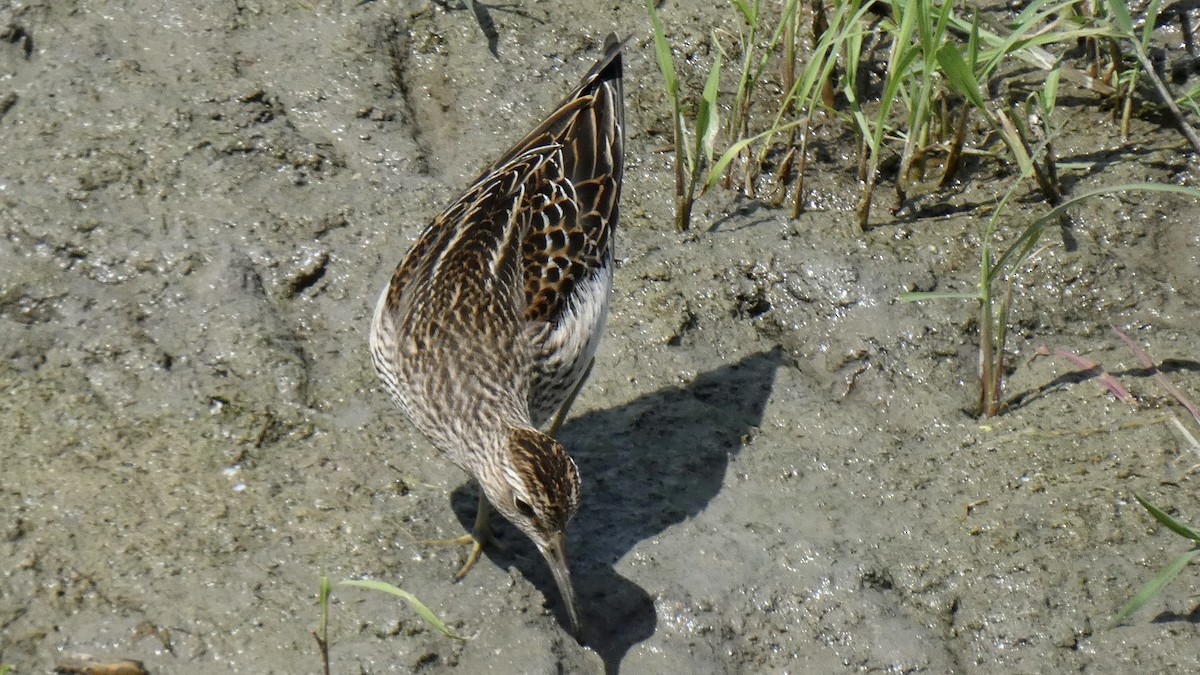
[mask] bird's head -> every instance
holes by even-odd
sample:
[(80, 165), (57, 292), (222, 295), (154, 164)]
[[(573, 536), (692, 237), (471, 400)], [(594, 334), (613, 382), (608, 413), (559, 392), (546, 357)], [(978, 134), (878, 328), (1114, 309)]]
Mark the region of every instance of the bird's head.
[(548, 563), (564, 601), (573, 630), (578, 636), (580, 624), (573, 587), (567, 562), (565, 543), (565, 527), (577, 511), (580, 497), (580, 482), (577, 467), (562, 445), (548, 436), (533, 429), (513, 429), (506, 440), (501, 466), (480, 483), (491, 505), (533, 541)]

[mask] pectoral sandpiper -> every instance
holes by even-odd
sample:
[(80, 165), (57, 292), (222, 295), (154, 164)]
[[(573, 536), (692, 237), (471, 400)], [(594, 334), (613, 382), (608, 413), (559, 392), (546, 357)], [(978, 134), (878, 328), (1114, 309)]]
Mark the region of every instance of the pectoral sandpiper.
[(624, 131), (621, 42), (612, 34), (605, 41), (605, 53), (555, 111), (472, 182), (471, 187), (427, 227), (395, 271), (379, 299), (369, 336), (373, 363), (390, 397), (449, 459), (477, 480), (482, 489), (473, 532), (457, 540), (473, 547), (457, 578), (472, 568), (490, 534), (486, 521), (493, 507), (532, 540), (547, 561), (563, 599), (573, 633), (579, 635), (580, 621), (565, 550), (565, 528), (579, 506), (580, 482), (575, 463), (554, 437), (591, 366), (605, 323), (613, 272), (613, 248), (622, 180)]

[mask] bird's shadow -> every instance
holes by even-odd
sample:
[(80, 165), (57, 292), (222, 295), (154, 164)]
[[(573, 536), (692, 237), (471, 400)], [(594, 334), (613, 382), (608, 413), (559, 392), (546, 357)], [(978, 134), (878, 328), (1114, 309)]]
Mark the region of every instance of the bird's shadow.
[[(645, 590), (616, 573), (613, 566), (640, 543), (703, 511), (723, 485), (730, 458), (739, 453), (760, 421), (784, 353), (777, 347), (703, 374), (686, 386), (662, 389), (621, 406), (569, 419), (558, 436), (577, 462), (583, 482), (582, 505), (568, 532), (568, 551), (584, 623), (584, 642), (602, 656), (607, 673), (615, 673), (628, 650), (654, 633), (657, 618), (652, 597)], [(558, 601), (560, 620), (566, 625), (554, 581), (535, 547), (507, 522), (495, 522), (495, 531), (505, 550), (485, 549), (489, 558), (499, 565), (515, 564), (547, 597)], [(478, 489), (472, 482), (455, 489), (451, 506), (468, 531), (474, 522)]]

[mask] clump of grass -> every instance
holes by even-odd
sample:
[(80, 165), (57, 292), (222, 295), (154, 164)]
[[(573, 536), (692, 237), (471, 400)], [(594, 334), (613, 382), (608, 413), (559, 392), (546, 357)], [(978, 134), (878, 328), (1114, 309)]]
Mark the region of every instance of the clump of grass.
[(1118, 625), (1156, 596), (1200, 553), (1200, 533), (1184, 525), (1140, 496), (1135, 494), (1135, 499), (1159, 522), (1172, 531), (1191, 542), (1191, 547), (1174, 559), (1139, 590), (1117, 614), (1113, 620), (1114, 625)]
[[(725, 53), (715, 33), (710, 39), (716, 56), (707, 74), (702, 94), (694, 102), (695, 114), (689, 137), (684, 113), (689, 102), (681, 92), (670, 47), (652, 0), (645, 0), (653, 28), (656, 56), (671, 107), (675, 162), (676, 230), (688, 230), (697, 187), (707, 193), (723, 176), (727, 185), (732, 184), (731, 164), (741, 157), (740, 185), (746, 194), (753, 194), (755, 181), (762, 163), (762, 158), (754, 159), (752, 145), (799, 125), (803, 120), (784, 122), (777, 116), (773, 124), (765, 130), (752, 131), (750, 125), (750, 108), (754, 90), (773, 57), (782, 48), (789, 25), (794, 26), (798, 12), (799, 0), (787, 0), (777, 21), (769, 24), (758, 0), (732, 0), (731, 5), (743, 23), (738, 43), (741, 54), (738, 79), (725, 128), (730, 142), (716, 160), (716, 141), (721, 125), (718, 101), (719, 87)], [(757, 47), (758, 37), (770, 32), (765, 46)], [(785, 105), (795, 97), (788, 95)]]
[[(760, 1), (731, 0), (743, 21), (738, 40), (738, 45), (741, 55), (741, 66), (726, 128), (727, 138), (740, 140), (753, 136), (750, 129), (750, 108), (753, 94), (772, 58), (790, 36), (789, 29), (794, 28), (798, 15), (799, 0), (789, 0), (783, 5), (780, 16), (773, 26), (765, 17)], [(755, 191), (754, 184), (762, 161), (754, 161), (749, 146), (744, 146), (734, 155), (741, 158), (741, 189), (745, 194), (753, 196)], [(758, 46), (759, 36), (767, 29), (772, 33), (760, 50)], [(723, 172), (726, 187), (732, 186), (732, 172), (727, 169)], [(720, 51), (721, 46), (714, 33), (713, 42)]]
[[(921, 180), (933, 155), (943, 155), (939, 189), (952, 183), (964, 152), (1014, 166), (1023, 177), (1034, 180), (1043, 198), (1053, 205), (1062, 197), (1053, 150), (1051, 125), (1061, 76), (1103, 95), (1115, 90), (1077, 69), (1067, 67), (1045, 47), (1086, 42), (1114, 45), (1126, 39), (1144, 54), (1159, 0), (1149, 5), (1147, 24), (1136, 37), (1121, 0), (1106, 0), (1122, 10), (1080, 12), (1072, 0), (1034, 0), (1006, 27), (987, 26), (977, 11), (966, 18), (955, 11), (953, 3), (922, 0), (881, 2), (812, 0), (812, 48), (801, 72), (795, 73), (799, 44), (806, 39), (798, 0), (788, 0), (769, 12), (756, 0), (730, 0), (739, 26), (737, 85), (729, 94), (717, 92), (723, 53), (731, 61), (715, 32), (711, 39), (717, 56), (705, 82), (704, 93), (694, 100), (681, 90), (670, 48), (652, 0), (646, 0), (655, 35), (656, 53), (672, 107), (676, 161), (676, 228), (686, 229), (698, 180), (702, 194), (719, 181), (756, 197), (756, 181), (769, 159), (782, 157), (774, 171), (776, 203), (782, 202), (791, 169), (796, 166), (793, 215), (801, 211), (808, 133), (813, 114), (821, 110), (848, 125), (859, 141), (859, 177), (863, 186), (856, 210), (858, 225), (866, 227), (881, 169), (889, 155), (897, 157), (896, 194), (901, 207), (914, 183)], [(1037, 90), (1014, 101), (994, 100), (990, 92), (1024, 89), (998, 86), (1005, 73), (1032, 67), (1046, 72)], [(772, 62), (780, 61), (780, 95), (773, 115), (752, 117), (751, 106)], [(979, 114), (1002, 149), (967, 148), (968, 120)], [(887, 48), (886, 66), (878, 92), (873, 97), (866, 72), (874, 54)], [(725, 148), (715, 147), (717, 99), (726, 97)], [(685, 109), (695, 109), (695, 124), (688, 140)], [(1192, 102), (1200, 98), (1199, 88), (1178, 98)], [(796, 146), (798, 126), (805, 130)]]
[(1047, 226), (1056, 223), (1080, 202), (1097, 196), (1139, 191), (1164, 192), (1191, 196), (1200, 199), (1200, 190), (1167, 184), (1139, 183), (1102, 188), (1083, 193), (1061, 203), (1026, 226), (1014, 240), (997, 255), (993, 244), (998, 224), (1013, 190), (1003, 198), (985, 227), (981, 243), (979, 272), (975, 290), (968, 292), (914, 292), (902, 294), (899, 299), (906, 302), (946, 299), (963, 299), (978, 302), (980, 355), (979, 394), (976, 415), (990, 417), (1003, 412), (1003, 376), (1005, 363), (1008, 320), (1016, 272), (1035, 251)]
[[(413, 611), (426, 623), (446, 636), (460, 641), (466, 639), (449, 628), (431, 609), (412, 594), (390, 583), (374, 580), (344, 580), (335, 585), (339, 587), (354, 587), (386, 593), (398, 597), (406, 602)], [(318, 603), (320, 610), (320, 625), (312, 634), (318, 645), (325, 675), (329, 675), (328, 606), (332, 588), (328, 577), (321, 576), (319, 580)]]
[[(874, 192), (886, 155), (898, 155), (896, 186), (898, 206), (903, 206), (914, 183), (922, 179), (930, 156), (941, 152), (945, 157), (939, 188), (954, 182), (963, 154), (991, 158), (1015, 169), (1016, 176), (982, 231), (978, 281), (974, 292), (907, 293), (900, 298), (909, 301), (953, 297), (979, 303), (980, 373), (979, 415), (994, 416), (1003, 410), (1003, 377), (1014, 274), (1038, 248), (1046, 225), (1066, 217), (1069, 208), (1090, 197), (1118, 192), (1155, 190), (1200, 196), (1200, 192), (1171, 185), (1138, 184), (1108, 187), (1065, 199), (1054, 149), (1060, 81), (1064, 78), (1101, 94), (1115, 91), (1069, 66), (1046, 50), (1046, 46), (1127, 41), (1143, 56), (1160, 0), (1149, 5), (1147, 26), (1136, 36), (1122, 0), (1106, 0), (1111, 9), (1080, 15), (1073, 0), (1032, 0), (1006, 28), (990, 27), (976, 12), (968, 19), (955, 13), (953, 3), (922, 0), (881, 2), (812, 0), (812, 53), (798, 77), (794, 71), (799, 42), (804, 39), (796, 0), (787, 0), (774, 17), (766, 17), (758, 0), (731, 0), (740, 20), (740, 71), (726, 126), (727, 146), (716, 154), (718, 91), (722, 51), (715, 34), (712, 38), (717, 54), (698, 103), (690, 142), (685, 133), (684, 96), (653, 0), (645, 0), (655, 33), (656, 52), (672, 107), (676, 178), (676, 229), (686, 230), (703, 170), (701, 195), (722, 180), (732, 186), (731, 167), (740, 160), (740, 189), (753, 197), (755, 180), (770, 156), (783, 156), (774, 180), (784, 182), (792, 166), (797, 166), (792, 214), (799, 215), (803, 201), (808, 133), (814, 114), (822, 111), (850, 126), (859, 142), (859, 177), (864, 187), (855, 211), (860, 229), (869, 222)], [(1026, 226), (1004, 247), (996, 243), (1006, 204), (1027, 180), (1053, 208)], [(755, 126), (750, 113), (752, 93), (772, 58), (782, 55), (782, 96), (766, 126)], [(1014, 100), (997, 100), (987, 92), (1001, 90), (995, 80), (1016, 67), (1045, 71), (1037, 87), (1024, 86)], [(888, 53), (878, 102), (867, 105), (865, 72), (873, 52), (886, 44)], [(985, 120), (991, 138), (1000, 139), (1000, 148), (967, 148), (967, 123), (973, 114)], [(804, 125), (799, 147), (795, 147), (796, 130)]]
[[(1057, 15), (1067, 10), (1069, 3), (1032, 2), (1014, 21), (1011, 32), (993, 32), (982, 27), (978, 12), (969, 21), (955, 14), (950, 3), (917, 0), (889, 3), (887, 15), (879, 21), (879, 34), (885, 35), (890, 46), (880, 99), (869, 111), (865, 100), (861, 100), (859, 80), (863, 67), (862, 32), (848, 32), (842, 44), (845, 73), (843, 92), (861, 147), (858, 175), (864, 187), (856, 210), (860, 227), (867, 226), (882, 157), (898, 153), (896, 188), (898, 206), (904, 205), (912, 185), (923, 178), (931, 155), (944, 155), (939, 188), (949, 185), (957, 174), (965, 148), (967, 124), (971, 113), (981, 114), (995, 136), (1000, 138), (1009, 152), (1001, 154), (971, 148), (970, 153), (1016, 164), (1023, 177), (1035, 177), (1044, 196), (1053, 205), (1060, 195), (1051, 149), (1049, 120), (1056, 104), (1060, 64), (1041, 47), (1054, 42), (1072, 44), (1083, 37), (1110, 32), (1105, 27), (1058, 27)], [(1007, 102), (992, 101), (985, 95), (998, 69), (1017, 60), (1049, 71), (1040, 91), (1015, 104), (1017, 115)], [(1027, 119), (1038, 119), (1039, 128), (1030, 128)], [(892, 148), (896, 141), (903, 142), (897, 151)]]
[(1129, 45), (1133, 52), (1135, 62), (1118, 77), (1122, 86), (1124, 103), (1122, 107), (1122, 135), (1127, 139), (1133, 99), (1139, 77), (1144, 76), (1150, 81), (1160, 100), (1176, 123), (1180, 131), (1192, 146), (1194, 151), (1200, 154), (1200, 137), (1188, 122), (1175, 97), (1155, 71), (1148, 54), (1151, 35), (1158, 22), (1161, 0), (1151, 0), (1146, 6), (1143, 18), (1143, 26), (1140, 32), (1136, 31), (1125, 0), (1108, 0), (1105, 5), (1117, 32), (1112, 45), (1112, 51), (1119, 56), (1119, 44)]
[[(814, 16), (812, 29), (813, 47), (812, 53), (798, 79), (790, 76), (784, 79), (791, 82), (767, 133), (766, 139), (757, 155), (760, 164), (766, 160), (776, 134), (791, 127), (795, 123), (783, 123), (785, 117), (795, 115), (805, 125), (798, 149), (793, 148), (799, 157), (793, 191), (792, 217), (798, 217), (804, 206), (804, 178), (807, 165), (807, 145), (813, 114), (819, 110), (825, 110), (837, 117), (835, 105), (835, 79), (840, 62), (847, 73), (843, 90), (847, 100), (856, 100), (857, 73), (860, 69), (863, 41), (869, 29), (864, 23), (874, 3), (857, 0), (834, 3), (832, 14), (825, 11), (824, 2), (815, 0), (813, 4)], [(800, 30), (791, 31), (794, 40), (800, 40)], [(794, 142), (794, 131), (786, 144), (791, 147)], [(779, 171), (780, 180), (786, 177), (786, 171)], [(793, 44), (789, 51), (794, 53), (796, 49)]]
[[(1014, 29), (1007, 37), (982, 29), (977, 14), (970, 24), (965, 50), (948, 40), (935, 54), (948, 85), (985, 119), (995, 134), (1002, 140), (1020, 174), (1001, 201), (984, 229), (980, 250), (980, 274), (974, 293), (907, 293), (900, 298), (907, 301), (954, 297), (979, 302), (980, 360), (980, 390), (976, 415), (993, 416), (1003, 411), (1003, 379), (1008, 321), (1015, 272), (1035, 251), (1048, 224), (1059, 222), (1071, 207), (1090, 197), (1129, 191), (1161, 191), (1200, 197), (1200, 191), (1174, 186), (1147, 183), (1115, 186), (1083, 193), (1063, 202), (1052, 146), (1055, 132), (1051, 119), (1056, 109), (1062, 64), (1043, 52), (1041, 45), (1072, 40), (1123, 35), (1109, 23), (1051, 31), (1047, 26), (1058, 21), (1056, 14), (1065, 11), (1067, 4), (1044, 1), (1031, 3), (1016, 20)], [(1026, 97), (1012, 116), (984, 99), (985, 83), (1004, 59), (1016, 57), (1029, 60), (1049, 70), (1041, 87)], [(1002, 212), (1018, 185), (1032, 177), (1046, 201), (1057, 206), (1028, 225), (998, 256), (993, 244)]]
[[(1052, 204), (1058, 203), (1061, 193), (1051, 143), (1053, 132), (1050, 123), (1056, 104), (1061, 70), (1057, 63), (1052, 67), (1039, 91), (1031, 94), (1024, 101), (1018, 114), (1011, 115), (1000, 107), (990, 107), (983, 95), (986, 80), (999, 62), (998, 58), (1012, 45), (1007, 42), (996, 48), (997, 52), (986, 58), (979, 50), (980, 30), (977, 16), (973, 23), (964, 55), (954, 44), (948, 42), (938, 49), (935, 56), (950, 87), (965, 99), (964, 116), (971, 110), (977, 111), (1006, 146), (1022, 178), (1034, 177), (1044, 199)], [(1036, 119), (1039, 127), (1031, 130), (1026, 120)], [(955, 144), (963, 142), (960, 136)]]
[(691, 143), (687, 139), (685, 132), (684, 103), (680, 93), (680, 83), (675, 70), (671, 48), (666, 39), (663, 26), (655, 8), (653, 0), (644, 0), (652, 23), (655, 45), (656, 59), (660, 68), (672, 110), (675, 177), (675, 229), (681, 233), (689, 228), (696, 187), (702, 170), (702, 159), (711, 165), (716, 134), (719, 127), (719, 117), (716, 100), (721, 68), (721, 58), (718, 52), (707, 78), (705, 86), (698, 102)]
[(867, 225), (881, 157), (884, 151), (884, 135), (893, 129), (891, 120), (893, 104), (902, 103), (907, 110), (907, 131), (901, 157), (898, 185), (903, 185), (917, 148), (925, 145), (931, 113), (930, 105), (936, 72), (934, 55), (945, 39), (951, 3), (937, 7), (929, 0), (916, 0), (912, 2), (892, 2), (892, 21), (885, 23), (885, 30), (890, 34), (892, 47), (889, 55), (882, 95), (874, 115), (867, 116), (857, 94), (861, 34), (851, 43), (854, 48), (849, 51), (845, 92), (866, 154), (860, 177), (864, 186), (856, 211), (860, 229)]

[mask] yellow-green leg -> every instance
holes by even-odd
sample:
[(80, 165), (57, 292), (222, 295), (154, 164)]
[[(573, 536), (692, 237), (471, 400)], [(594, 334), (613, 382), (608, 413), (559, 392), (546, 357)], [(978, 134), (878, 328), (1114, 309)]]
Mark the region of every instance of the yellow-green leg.
[(471, 550), (465, 563), (454, 576), (455, 581), (461, 580), (477, 562), (481, 556), (484, 545), (498, 546), (489, 526), (488, 521), (493, 510), (485, 495), (481, 493), (479, 499), (475, 522), (471, 532), (456, 538), (437, 540), (427, 540), (418, 542), (423, 545), (471, 545)]

